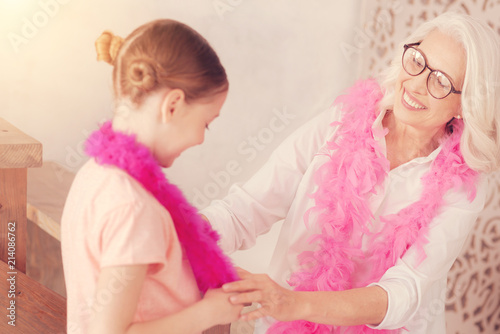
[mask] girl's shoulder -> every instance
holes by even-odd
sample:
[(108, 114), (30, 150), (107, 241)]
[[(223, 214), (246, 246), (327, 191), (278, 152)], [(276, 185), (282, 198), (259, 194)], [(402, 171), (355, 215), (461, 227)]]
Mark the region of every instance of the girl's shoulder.
[(150, 208), (159, 214), (169, 216), (168, 213), (154, 197), (150, 192), (143, 188), (141, 184), (126, 172), (116, 167), (98, 164), (94, 159), (90, 159), (77, 173), (70, 192), (74, 194), (81, 201), (92, 207), (99, 208), (100, 211), (109, 211), (118, 210), (124, 206), (137, 205)]

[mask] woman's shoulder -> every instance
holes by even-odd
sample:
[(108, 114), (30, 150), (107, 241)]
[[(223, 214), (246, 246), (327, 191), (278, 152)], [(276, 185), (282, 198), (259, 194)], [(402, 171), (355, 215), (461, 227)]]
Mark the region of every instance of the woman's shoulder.
[(472, 190), (464, 185), (451, 189), (445, 194), (444, 198), (445, 202), (448, 206), (458, 208), (469, 211), (478, 213), (482, 211), (485, 205), (489, 189), (489, 182), (487, 174), (480, 174), (478, 177), (473, 189)]

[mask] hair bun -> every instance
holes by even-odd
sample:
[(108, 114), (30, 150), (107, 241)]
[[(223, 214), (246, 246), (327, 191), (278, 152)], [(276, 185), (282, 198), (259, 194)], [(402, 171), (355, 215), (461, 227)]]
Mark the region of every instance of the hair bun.
[(123, 38), (115, 35), (109, 31), (104, 31), (95, 42), (95, 46), (97, 54), (97, 60), (99, 61), (101, 60), (113, 65), (117, 55), (123, 42)]
[(131, 84), (135, 87), (140, 89), (144, 91), (148, 91), (152, 89), (156, 86), (157, 81), (157, 77), (155, 67), (149, 62), (145, 60), (135, 60), (130, 63), (128, 70), (128, 77)]

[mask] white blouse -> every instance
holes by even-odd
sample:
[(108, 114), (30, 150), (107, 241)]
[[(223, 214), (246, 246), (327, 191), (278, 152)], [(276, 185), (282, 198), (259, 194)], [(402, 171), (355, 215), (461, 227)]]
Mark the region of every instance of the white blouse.
[[(261, 169), (243, 185), (234, 185), (223, 200), (216, 200), (202, 212), (221, 235), (220, 246), (228, 253), (252, 247), (258, 236), (269, 231), (273, 224), (284, 219), (268, 272), (271, 278), (284, 287), (290, 288), (287, 281), (291, 273), (298, 269), (297, 255), (313, 247), (307, 242), (313, 231), (308, 230), (304, 222), (304, 213), (315, 204), (309, 195), (316, 190), (314, 174), (327, 160), (325, 143), (331, 139), (338, 127), (329, 125), (335, 121), (340, 121), (340, 109), (333, 107), (319, 115), (297, 130), (280, 145)], [(417, 265), (417, 253), (412, 246), (396, 264), (388, 270), (377, 284), (388, 293), (388, 308), (386, 317), (375, 329), (395, 329), (404, 327), (412, 334), (445, 333), (445, 307), (447, 273), (458, 255), (479, 213), (484, 207), (487, 186), (485, 177), (481, 177), (477, 190), (477, 194), (472, 204), (467, 198), (465, 191), (448, 191), (444, 198), (446, 203), (431, 223), (428, 242), (425, 246), (426, 259)], [(373, 229), (380, 228), (378, 217), (393, 214), (419, 199), (423, 188), (420, 179), (429, 169), (432, 162), (439, 152), (439, 147), (428, 156), (416, 158), (390, 171), (381, 188), (368, 200), (375, 218)], [(264, 333), (273, 320), (268, 318), (256, 324), (255, 333)], [(374, 130), (382, 130), (382, 119), (386, 113), (382, 112), (377, 118), (373, 126)], [(385, 151), (385, 137), (376, 138)], [(362, 271), (370, 270), (370, 265), (360, 265)], [(363, 272), (356, 272), (352, 278), (365, 276)]]

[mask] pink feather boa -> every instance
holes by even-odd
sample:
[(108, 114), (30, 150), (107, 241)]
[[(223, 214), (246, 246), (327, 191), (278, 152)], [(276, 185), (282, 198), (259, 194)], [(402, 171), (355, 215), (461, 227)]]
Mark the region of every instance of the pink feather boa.
[(100, 129), (91, 134), (86, 142), (86, 153), (95, 159), (99, 164), (115, 166), (125, 171), (135, 179), (159, 201), (171, 215), (180, 241), (192, 268), (200, 291), (204, 292), (211, 288), (219, 288), (222, 284), (238, 279), (236, 272), (229, 259), (223, 253), (217, 244), (219, 237), (209, 224), (199, 216), (196, 209), (188, 203), (180, 190), (174, 185), (169, 183), (162, 171), (160, 166), (147, 147), (136, 141), (135, 136), (113, 131), (111, 122), (105, 122)]
[[(380, 218), (385, 225), (380, 232), (374, 233), (369, 230), (369, 226), (374, 217), (369, 207), (368, 199), (383, 182), (389, 170), (389, 164), (374, 137), (372, 126), (377, 114), (378, 103), (383, 95), (376, 80), (359, 81), (346, 95), (340, 97), (334, 102), (343, 108), (342, 122), (333, 124), (339, 128), (334, 138), (327, 144), (332, 153), (330, 159), (316, 172), (315, 179), (319, 189), (312, 195), (316, 205), (307, 211), (304, 218), (307, 225), (316, 227), (321, 232), (311, 239), (317, 250), (304, 252), (297, 257), (302, 268), (293, 273), (289, 282), (297, 291), (338, 291), (365, 286), (379, 280), (389, 267), (394, 266), (398, 258), (402, 257), (411, 246), (417, 248), (420, 263), (426, 256), (423, 247), (426, 243), (430, 224), (443, 204), (443, 197), (448, 190), (466, 187), (471, 202), (475, 196), (475, 186), (478, 174), (467, 166), (460, 152), (459, 142), (463, 127), (463, 121), (453, 120), (453, 132), (442, 144), (442, 148), (431, 167), (422, 179), (423, 191), (419, 200), (395, 214)], [(306, 334), (348, 333), (352, 334), (371, 333), (400, 333), (400, 330), (375, 330), (366, 326), (338, 327), (301, 321), (275, 323), (266, 333)], [(351, 279), (355, 269), (353, 258), (364, 259), (372, 263), (374, 269), (366, 280), (354, 286)], [(362, 252), (361, 239), (363, 234), (369, 236), (368, 253)]]

